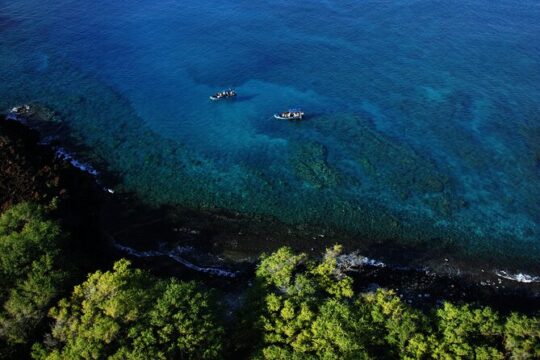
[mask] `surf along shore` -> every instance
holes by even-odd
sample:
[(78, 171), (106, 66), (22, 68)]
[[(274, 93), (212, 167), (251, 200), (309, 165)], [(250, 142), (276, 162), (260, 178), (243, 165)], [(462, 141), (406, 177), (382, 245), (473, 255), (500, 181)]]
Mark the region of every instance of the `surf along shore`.
[[(106, 163), (89, 159), (79, 159), (77, 154), (86, 152), (68, 140), (66, 126), (53, 110), (34, 104), (28, 114), (2, 116), (0, 123), (0, 154), (2, 193), (2, 210), (19, 201), (49, 201), (55, 196), (71, 196), (70, 208), (60, 212), (59, 217), (64, 218), (75, 235), (85, 237), (91, 254), (98, 262), (107, 263), (120, 257), (130, 257), (141, 265), (161, 274), (172, 274), (182, 278), (200, 279), (212, 285), (236, 291), (248, 285), (257, 256), (263, 252), (269, 252), (286, 245), (318, 257), (325, 248), (337, 243), (343, 244), (346, 251), (351, 253), (351, 272), (359, 289), (372, 289), (380, 286), (394, 289), (412, 304), (433, 305), (442, 300), (478, 302), (506, 310), (539, 310), (540, 279), (510, 270), (490, 268), (489, 262), (478, 258), (476, 262), (461, 259), (450, 252), (409, 247), (390, 240), (363, 247), (362, 242), (338, 230), (325, 229), (312, 225), (291, 226), (268, 218), (250, 217), (218, 210), (194, 210), (175, 205), (156, 207), (143, 203), (135, 194), (124, 192), (116, 193), (110, 188), (117, 184), (118, 178), (106, 171)], [(42, 130), (40, 134), (30, 128)]]

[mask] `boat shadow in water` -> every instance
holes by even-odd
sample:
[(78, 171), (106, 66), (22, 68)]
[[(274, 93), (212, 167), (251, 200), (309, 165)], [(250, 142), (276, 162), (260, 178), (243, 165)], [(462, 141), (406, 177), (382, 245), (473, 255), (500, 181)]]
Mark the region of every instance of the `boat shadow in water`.
[(259, 95), (237, 95), (235, 99), (236, 102), (241, 102), (250, 101), (258, 96)]

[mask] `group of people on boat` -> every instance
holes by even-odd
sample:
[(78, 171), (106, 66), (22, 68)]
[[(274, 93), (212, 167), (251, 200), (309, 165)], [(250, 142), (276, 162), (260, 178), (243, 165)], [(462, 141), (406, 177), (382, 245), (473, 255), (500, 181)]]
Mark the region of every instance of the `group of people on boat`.
[[(274, 118), (284, 120), (302, 120), (304, 116), (304, 112), (299, 109), (290, 109), (287, 111), (276, 114), (274, 114)], [(232, 89), (228, 89), (216, 93), (209, 98), (214, 101), (219, 100), (228, 99), (236, 97), (237, 93)]]
[(299, 120), (303, 119), (304, 113), (304, 112), (299, 109), (290, 109), (290, 110), (277, 114), (273, 116), (277, 119), (290, 120)]
[(210, 97), (211, 100), (218, 100), (223, 99), (232, 98), (236, 96), (236, 92), (235, 91), (231, 89), (227, 89), (219, 92), (211, 96)]

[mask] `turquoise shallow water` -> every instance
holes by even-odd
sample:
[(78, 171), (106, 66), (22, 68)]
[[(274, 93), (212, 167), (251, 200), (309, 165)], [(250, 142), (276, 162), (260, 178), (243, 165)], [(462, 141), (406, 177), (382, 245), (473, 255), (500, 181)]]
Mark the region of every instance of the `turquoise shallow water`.
[[(162, 0), (74, 1), (0, 0), (0, 107), (6, 109), (21, 102), (36, 101), (57, 109), (76, 137), (124, 181), (118, 189), (134, 190), (151, 203), (174, 203), (196, 208), (222, 208), (250, 215), (270, 216), (291, 224), (314, 224), (346, 230), (360, 242), (392, 239), (408, 244), (447, 248), (498, 259), (517, 256), (537, 265), (540, 247), (540, 4), (535, 1), (337, 1), (185, 1)], [(271, 114), (291, 106), (301, 106), (309, 117), (302, 123), (279, 122)], [(240, 97), (233, 102), (209, 102), (209, 94), (228, 86), (236, 87)]]

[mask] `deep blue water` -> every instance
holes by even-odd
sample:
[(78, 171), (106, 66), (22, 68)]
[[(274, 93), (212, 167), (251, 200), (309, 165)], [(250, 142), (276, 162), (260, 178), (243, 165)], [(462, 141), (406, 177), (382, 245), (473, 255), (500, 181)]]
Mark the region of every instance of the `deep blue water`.
[[(222, 208), (247, 214), (269, 216), (291, 224), (315, 224), (347, 230), (361, 241), (391, 238), (409, 244), (418, 242), (501, 259), (511, 255), (526, 257), (534, 264), (540, 254), (540, 3), (535, 0), (378, 1), (341, 0), (285, 1), (101, 0), (0, 0), (0, 109), (30, 101), (39, 102), (57, 110), (80, 142), (90, 147), (94, 156), (108, 161), (110, 170), (123, 177), (118, 190), (133, 190), (152, 203), (175, 203), (197, 208)], [(272, 119), (272, 114), (292, 106), (301, 106), (309, 117), (299, 124)], [(240, 93), (236, 101), (215, 103), (208, 100), (211, 93), (231, 85)]]

